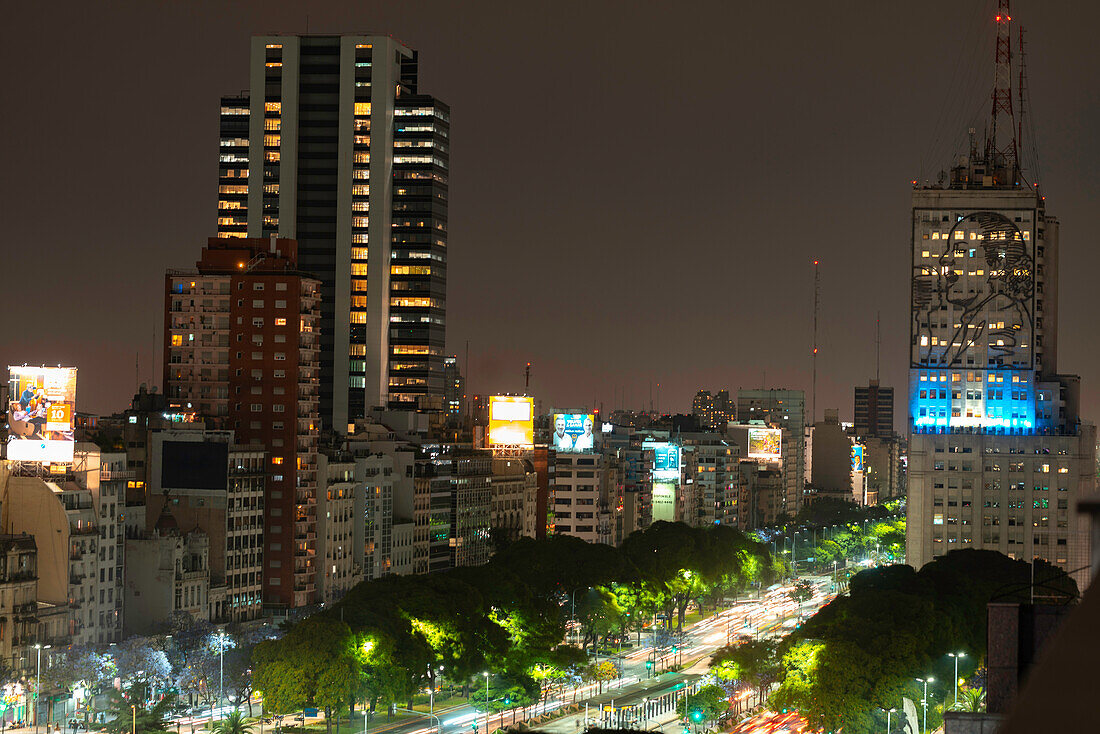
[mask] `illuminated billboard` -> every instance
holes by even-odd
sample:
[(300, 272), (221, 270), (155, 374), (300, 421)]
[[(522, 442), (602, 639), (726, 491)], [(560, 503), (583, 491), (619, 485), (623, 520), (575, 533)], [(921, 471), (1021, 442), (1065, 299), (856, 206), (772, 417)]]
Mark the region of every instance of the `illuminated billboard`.
[(654, 482), (652, 496), (652, 521), (659, 521), (674, 522), (676, 518), (676, 484), (668, 482)]
[(74, 436), (76, 368), (58, 368), (9, 366), (9, 390), (7, 459), (14, 461), (27, 461), (45, 463), (72, 463), (74, 453)]
[(551, 439), (551, 446), (561, 453), (576, 452), (589, 452), (597, 449), (599, 440), (598, 435), (594, 431), (594, 414), (553, 414), (553, 431)]
[(865, 460), (864, 453), (864, 446), (860, 444), (853, 444), (851, 456), (852, 462), (852, 472), (860, 472), (864, 471), (864, 464)]
[(681, 477), (681, 446), (665, 442), (644, 441), (643, 449), (654, 451), (654, 459), (652, 475), (653, 479), (673, 479), (678, 481)]
[(529, 446), (533, 445), (533, 398), (514, 396), (489, 396), (489, 424), (488, 445), (493, 446), (516, 445)]
[(749, 458), (777, 461), (781, 459), (781, 429), (750, 427), (748, 431), (748, 454)]

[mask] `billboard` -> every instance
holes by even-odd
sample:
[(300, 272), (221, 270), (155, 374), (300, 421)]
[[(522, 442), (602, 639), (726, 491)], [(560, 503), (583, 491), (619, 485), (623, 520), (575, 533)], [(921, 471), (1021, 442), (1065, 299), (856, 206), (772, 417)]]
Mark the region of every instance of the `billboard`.
[(852, 472), (860, 472), (864, 471), (864, 465), (865, 461), (864, 454), (864, 446), (860, 444), (853, 444), (851, 456), (852, 462)]
[(676, 518), (676, 494), (677, 484), (669, 482), (654, 482), (652, 493), (652, 520), (659, 521), (674, 522)]
[(488, 446), (520, 445), (529, 446), (533, 445), (533, 398), (520, 396), (489, 396), (489, 425)]
[(749, 458), (777, 461), (781, 460), (781, 429), (752, 427), (748, 429), (748, 454)]
[(654, 453), (654, 461), (652, 475), (654, 479), (673, 479), (678, 481), (681, 477), (681, 446), (665, 442), (644, 441), (643, 448), (647, 450), (652, 449)]
[(28, 461), (46, 463), (69, 463), (73, 462), (76, 377), (77, 370), (73, 368), (58, 368), (9, 366), (9, 390), (7, 459), (14, 461)]
[(228, 443), (212, 441), (166, 441), (161, 444), (162, 455), (160, 487), (165, 490), (174, 489), (190, 489), (219, 491), (223, 492), (227, 490), (228, 476)]
[(553, 414), (553, 431), (551, 439), (551, 446), (561, 453), (577, 452), (587, 452), (595, 450), (598, 445), (598, 435), (594, 431), (594, 414)]

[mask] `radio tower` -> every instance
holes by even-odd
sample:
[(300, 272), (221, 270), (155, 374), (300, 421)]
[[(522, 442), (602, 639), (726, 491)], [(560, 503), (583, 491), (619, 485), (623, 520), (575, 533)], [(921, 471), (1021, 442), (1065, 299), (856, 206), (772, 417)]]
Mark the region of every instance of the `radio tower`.
[[(998, 0), (998, 8), (995, 18), (997, 33), (995, 48), (995, 72), (990, 123), (986, 143), (986, 164), (989, 172), (1001, 179), (999, 183), (1015, 186), (1019, 179), (1016, 131), (1012, 100), (1011, 67), (1010, 0)], [(999, 130), (1005, 139), (1003, 143), (998, 140)]]
[(819, 287), (819, 261), (814, 259), (814, 297), (813, 330), (812, 373), (811, 406), (811, 425), (816, 424), (816, 359), (818, 351), (817, 336), (819, 301), (820, 290)]

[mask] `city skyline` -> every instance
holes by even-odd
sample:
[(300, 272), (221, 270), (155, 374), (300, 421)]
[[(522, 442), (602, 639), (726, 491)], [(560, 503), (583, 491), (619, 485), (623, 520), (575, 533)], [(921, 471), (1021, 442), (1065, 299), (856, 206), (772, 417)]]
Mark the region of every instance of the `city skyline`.
[[(875, 318), (882, 316), (882, 385), (904, 388), (909, 284), (898, 256), (909, 249), (903, 214), (922, 159), (932, 182), (972, 124), (985, 120), (992, 72), (992, 36), (981, 22), (982, 8), (937, 3), (915, 18), (898, 8), (799, 18), (779, 27), (779, 11), (712, 8), (658, 29), (667, 18), (654, 10), (610, 23), (614, 9), (597, 7), (572, 20), (566, 8), (531, 18), (495, 16), (489, 4), (467, 9), (373, 6), (353, 14), (336, 5), (310, 10), (310, 33), (362, 29), (391, 34), (419, 51), (422, 86), (455, 109), (448, 346), (465, 372), (465, 341), (470, 340), (469, 393), (522, 392), (524, 364), (533, 362), (530, 392), (548, 406), (648, 407), (650, 383), (663, 411), (688, 412), (695, 390), (769, 386), (809, 390), (813, 256), (823, 259), (817, 413), (834, 406), (850, 418), (852, 388), (875, 374)], [(103, 40), (143, 24), (164, 24), (208, 38), (203, 58), (168, 58), (152, 38), (88, 45), (89, 67), (106, 75), (98, 84), (55, 78), (51, 63), (16, 81), (16, 96), (51, 83), (62, 92), (38, 105), (39, 114), (4, 121), (7, 139), (25, 141), (9, 154), (10, 168), (27, 172), (4, 183), (14, 241), (45, 252), (50, 293), (71, 293), (68, 299), (43, 299), (21, 320), (25, 333), (2, 350), (7, 363), (61, 362), (81, 369), (80, 409), (98, 413), (122, 409), (139, 381), (159, 384), (155, 351), (159, 280), (165, 268), (190, 267), (197, 248), (216, 232), (214, 156), (219, 98), (247, 87), (247, 43), (259, 32), (305, 32), (302, 12), (279, 5), (219, 11), (199, 5), (193, 13), (147, 8), (128, 17), (74, 13), (65, 22)], [(1092, 50), (1072, 41), (1096, 10), (1020, 3), (1016, 11), (1028, 27), (1028, 62), (1045, 191), (1064, 226), (1061, 368), (1082, 375), (1084, 417), (1097, 414), (1095, 348), (1087, 343), (1087, 275), (1100, 256), (1086, 251), (1089, 139), (1079, 132), (1094, 127), (1100, 108), (1075, 91)], [(76, 194), (60, 200), (83, 227), (62, 231), (36, 183), (70, 175)], [(84, 168), (73, 172), (60, 126), (73, 108), (88, 111)], [(692, 39), (664, 63), (639, 63), (661, 38)], [(150, 157), (121, 155), (165, 139), (174, 140), (175, 153)], [(147, 117), (99, 90), (116, 83), (117, 100), (147, 100)], [(716, 123), (689, 125), (670, 146), (659, 137), (692, 118)], [(592, 64), (599, 64), (601, 84), (573, 84)], [(4, 305), (9, 313), (28, 313), (11, 290)], [(492, 85), (477, 76), (495, 58)], [(587, 48), (595, 53), (563, 55), (554, 48)], [(741, 18), (744, 30), (715, 21)], [(834, 44), (838, 34), (859, 44)], [(804, 133), (807, 113), (818, 122)]]

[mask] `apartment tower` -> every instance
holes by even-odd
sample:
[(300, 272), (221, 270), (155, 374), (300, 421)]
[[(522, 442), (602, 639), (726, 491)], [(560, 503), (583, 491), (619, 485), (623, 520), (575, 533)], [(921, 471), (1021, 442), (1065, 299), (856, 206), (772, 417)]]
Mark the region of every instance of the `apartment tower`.
[(298, 270), (295, 241), (272, 237), (261, 239), (210, 238), (194, 270), (169, 270), (165, 277), (164, 384), (170, 409), (198, 413), (211, 428), (233, 431), (237, 444), (266, 450), (263, 513), (263, 570), (261, 592), (265, 608), (294, 608), (312, 603), (315, 598), (319, 351), (320, 281)]
[(298, 242), (298, 267), (320, 279), (320, 424), (341, 433), (376, 406), (443, 410), (447, 224), (449, 107), (417, 90), (418, 53), (387, 36), (274, 35), (253, 37), (250, 54), (250, 93), (222, 99), (219, 156), (218, 237), (287, 238)]

